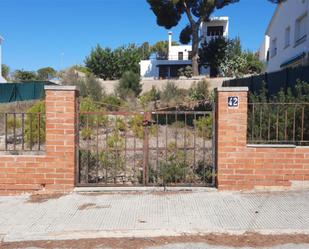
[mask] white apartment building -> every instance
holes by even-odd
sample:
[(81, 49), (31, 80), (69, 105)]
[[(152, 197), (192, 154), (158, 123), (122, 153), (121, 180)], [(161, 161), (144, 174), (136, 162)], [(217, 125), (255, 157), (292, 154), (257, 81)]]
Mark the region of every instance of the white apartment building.
[(266, 68), (265, 72), (274, 72), (289, 67), (293, 67), (308, 64), (309, 38), (309, 19), (308, 15), (309, 7), (309, 0), (286, 0), (286, 1), (278, 5), (266, 31), (263, 43), (260, 49), (260, 60), (265, 63)]
[[(172, 45), (172, 32), (168, 32), (168, 55), (166, 59), (160, 59), (142, 60), (140, 63), (140, 74), (142, 78), (174, 78), (178, 77), (178, 70), (189, 65), (192, 65), (191, 58), (192, 45)], [(201, 24), (200, 33), (200, 37), (202, 37), (202, 42), (219, 37), (228, 37), (229, 19), (228, 17), (213, 17), (207, 22)], [(201, 67), (199, 72), (203, 75), (209, 75), (210, 71), (209, 68), (205, 69), (206, 68)]]
[(0, 35), (0, 83), (4, 83), (8, 82), (2, 77), (2, 65), (1, 67), (2, 63), (2, 43), (4, 40)]

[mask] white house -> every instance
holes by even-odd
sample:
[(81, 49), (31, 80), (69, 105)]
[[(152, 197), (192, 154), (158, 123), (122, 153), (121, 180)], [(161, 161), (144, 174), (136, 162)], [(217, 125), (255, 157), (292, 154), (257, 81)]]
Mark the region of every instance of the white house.
[(2, 65), (1, 67), (2, 63), (2, 55), (1, 51), (2, 53), (1, 47), (2, 49), (2, 43), (4, 40), (0, 35), (0, 83), (6, 83), (6, 81), (2, 76)]
[(266, 31), (259, 55), (261, 61), (265, 63), (266, 67), (266, 72), (278, 71), (287, 67), (293, 67), (301, 65), (307, 65), (309, 61), (308, 59), (309, 43), (309, 19), (308, 15), (309, 7), (309, 0), (288, 0), (278, 5)]
[[(189, 65), (192, 65), (191, 58), (192, 45), (172, 45), (172, 32), (168, 32), (168, 55), (166, 59), (162, 59), (158, 58), (147, 60), (142, 60), (140, 63), (140, 74), (142, 78), (173, 78), (178, 77), (178, 70)], [(201, 24), (200, 33), (201, 38), (202, 36), (202, 41), (208, 41), (211, 39), (219, 37), (228, 37), (228, 27), (229, 21), (228, 17), (213, 17), (207, 22)], [(210, 73), (210, 69), (201, 68), (200, 71), (201, 74), (206, 75)]]

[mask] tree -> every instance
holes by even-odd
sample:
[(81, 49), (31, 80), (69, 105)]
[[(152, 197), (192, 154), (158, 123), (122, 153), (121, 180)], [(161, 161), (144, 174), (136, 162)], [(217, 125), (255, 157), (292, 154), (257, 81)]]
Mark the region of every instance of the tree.
[(192, 39), (192, 59), (193, 75), (196, 76), (199, 74), (198, 69), (198, 51), (200, 39), (199, 35), (199, 31), (201, 23), (209, 20), (211, 14), (217, 9), (222, 8), (228, 4), (237, 2), (240, 0), (147, 0), (153, 12), (157, 18), (157, 24), (164, 27), (168, 29), (178, 25), (183, 15), (186, 15), (189, 23), (182, 31), (180, 35), (180, 39), (181, 43), (188, 44)]
[[(168, 41), (158, 41), (158, 42), (154, 44), (151, 48), (151, 52), (156, 54), (156, 58), (159, 59), (167, 59), (168, 55)], [(173, 41), (172, 44), (173, 45), (178, 45), (178, 43)]]
[(141, 59), (141, 54), (139, 48), (134, 44), (130, 44), (127, 46), (122, 46), (114, 50), (115, 60), (116, 58), (116, 64), (115, 66), (116, 70), (115, 74), (117, 79), (121, 78), (125, 72), (130, 71), (136, 74), (139, 74), (139, 63)]
[(148, 60), (150, 58), (151, 52), (151, 47), (148, 42), (144, 42), (138, 49), (140, 54), (141, 60)]
[(114, 79), (114, 70), (115, 72), (114, 65), (114, 58), (112, 50), (109, 48), (103, 48), (99, 45), (98, 45), (91, 51), (90, 56), (86, 57), (85, 64), (88, 69), (97, 76), (104, 79), (104, 80), (109, 79)]
[(113, 80), (121, 78), (124, 72), (131, 71), (135, 73), (139, 73), (139, 63), (142, 57), (141, 48), (139, 48), (134, 44), (130, 44), (127, 46), (122, 46), (117, 48), (113, 50), (107, 47), (103, 49), (99, 44), (91, 51), (90, 55), (86, 58), (85, 63), (86, 67), (94, 74), (99, 77), (105, 79)]
[(226, 55), (227, 46), (228, 42), (225, 38), (215, 38), (217, 39), (212, 39), (208, 42), (206, 42), (202, 43), (201, 47), (199, 50), (199, 63), (207, 68), (208, 67), (210, 67), (213, 72), (215, 72), (215, 77), (217, 75), (217, 71), (220, 65), (223, 61)]
[(45, 67), (43, 68), (42, 68), (38, 70), (37, 71), (37, 78), (38, 80), (47, 81), (55, 77), (57, 73), (57, 71), (51, 67)]
[(13, 79), (16, 81), (33, 81), (37, 80), (37, 76), (35, 72), (31, 71), (17, 70), (16, 70), (13, 75)]
[(10, 69), (7, 65), (3, 64), (1, 65), (2, 69), (2, 76), (7, 80), (8, 80), (10, 71)]
[(262, 72), (264, 67), (262, 62), (259, 59), (258, 53), (254, 53), (249, 51), (245, 51), (247, 52), (244, 52), (244, 56), (246, 60), (246, 73), (251, 74), (258, 74)]
[(239, 37), (235, 38), (237, 39), (229, 40), (228, 42), (225, 57), (221, 63), (220, 68), (224, 76), (229, 77), (241, 77), (247, 74), (256, 74), (260, 73), (263, 69), (263, 64), (259, 60), (258, 56), (254, 53), (249, 51), (243, 51)]

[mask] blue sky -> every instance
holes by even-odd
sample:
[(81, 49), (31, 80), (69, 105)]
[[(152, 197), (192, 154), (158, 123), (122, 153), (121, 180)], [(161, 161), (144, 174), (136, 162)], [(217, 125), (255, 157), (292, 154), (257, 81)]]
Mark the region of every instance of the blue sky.
[[(58, 70), (74, 64), (82, 64), (85, 58), (93, 47), (97, 44), (114, 48), (118, 46), (130, 43), (140, 44), (145, 41), (152, 43), (167, 39), (167, 31), (162, 27), (157, 27), (155, 17), (145, 0), (0, 0), (0, 35), (4, 37), (5, 41), (3, 45), (3, 63), (8, 64), (12, 71), (16, 69), (33, 70), (47, 66), (51, 66)], [(265, 0), (240, 0), (240, 2), (229, 6), (215, 13), (216, 17), (226, 15), (230, 17), (230, 37), (240, 36), (244, 48), (251, 50), (257, 50), (261, 43), (265, 30), (276, 6)], [(173, 28), (174, 38), (177, 41), (180, 30), (187, 22), (185, 16), (178, 27)]]

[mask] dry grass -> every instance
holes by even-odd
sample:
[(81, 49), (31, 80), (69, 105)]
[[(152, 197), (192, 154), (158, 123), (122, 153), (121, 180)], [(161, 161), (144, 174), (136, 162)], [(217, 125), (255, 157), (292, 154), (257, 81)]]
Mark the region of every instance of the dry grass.
[(31, 195), (27, 201), (27, 203), (40, 203), (47, 202), (49, 200), (54, 199), (58, 199), (63, 196), (64, 196), (64, 194), (56, 193), (54, 194), (41, 194)]
[(254, 248), (269, 247), (287, 244), (309, 244), (309, 235), (302, 234), (268, 235), (263, 235), (256, 233), (248, 233), (241, 235), (217, 234), (213, 234), (193, 236), (158, 237), (150, 238), (111, 238), (91, 239), (56, 241), (30, 241), (24, 242), (0, 243), (1, 249), (6, 249), (35, 247), (47, 249), (56, 248), (93, 249), (102, 247), (122, 249), (141, 249), (149, 247), (159, 246), (178, 243), (202, 243), (214, 245), (219, 245), (233, 247), (250, 247)]

